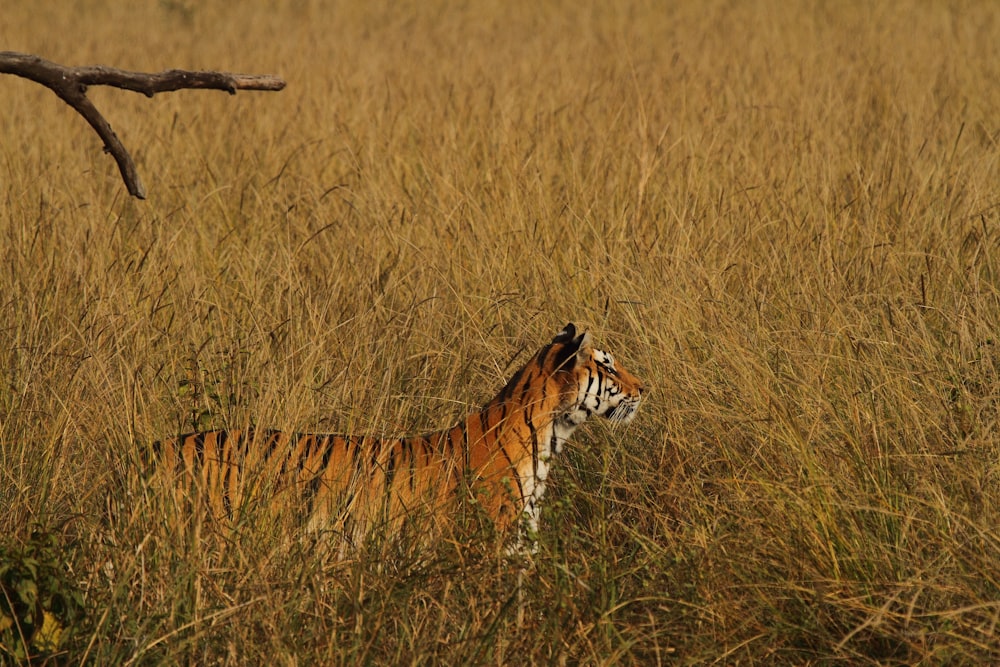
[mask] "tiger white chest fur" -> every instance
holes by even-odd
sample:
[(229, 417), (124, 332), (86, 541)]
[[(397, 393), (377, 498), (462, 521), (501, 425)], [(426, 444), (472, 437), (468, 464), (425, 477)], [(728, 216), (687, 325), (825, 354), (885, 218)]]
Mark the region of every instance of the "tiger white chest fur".
[(529, 537), (537, 535), (542, 500), (553, 457), (561, 453), (565, 445), (576, 429), (594, 415), (606, 417), (614, 423), (624, 424), (632, 421), (638, 408), (643, 390), (642, 382), (622, 369), (618, 368), (610, 353), (589, 347), (589, 334), (584, 334), (579, 346), (578, 358), (571, 370), (575, 383), (575, 393), (572, 386), (567, 393), (569, 400), (549, 419), (546, 427), (534, 433), (535, 441), (530, 469), (526, 467), (521, 472), (521, 486), (524, 500), (523, 529)]

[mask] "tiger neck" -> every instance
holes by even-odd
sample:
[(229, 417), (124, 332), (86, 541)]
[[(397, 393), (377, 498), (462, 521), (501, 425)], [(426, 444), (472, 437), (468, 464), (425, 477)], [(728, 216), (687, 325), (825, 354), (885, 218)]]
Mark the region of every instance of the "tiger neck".
[(567, 441), (575, 430), (589, 416), (578, 410), (567, 410), (561, 406), (556, 409), (534, 411), (527, 406), (541, 406), (541, 401), (528, 401), (496, 400), (485, 409), (500, 410), (512, 431), (522, 430), (522, 425), (527, 426), (527, 433), (522, 432), (519, 439), (523, 449), (519, 456), (511, 458), (510, 463), (518, 476), (522, 502), (521, 511), (528, 532), (537, 531), (541, 501), (544, 494), (553, 456), (561, 453)]

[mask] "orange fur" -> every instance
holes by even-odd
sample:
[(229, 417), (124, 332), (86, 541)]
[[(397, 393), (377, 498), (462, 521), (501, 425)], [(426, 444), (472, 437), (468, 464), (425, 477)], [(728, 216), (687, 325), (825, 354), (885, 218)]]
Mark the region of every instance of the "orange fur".
[(215, 515), (228, 516), (248, 498), (293, 487), (313, 530), (330, 530), (356, 545), (373, 526), (384, 525), (392, 533), (409, 517), (423, 514), (435, 520), (458, 495), (477, 501), (500, 530), (506, 530), (523, 518), (531, 529), (537, 530), (538, 504), (542, 496), (551, 458), (558, 453), (573, 430), (594, 413), (622, 422), (631, 421), (643, 390), (641, 381), (616, 364), (610, 354), (592, 348), (589, 333), (579, 334), (571, 323), (521, 368), (490, 403), (452, 428), (417, 437), (386, 439), (363, 436), (304, 434), (252, 429), (190, 433), (157, 445), (161, 462), (173, 461), (175, 472), (195, 477)]

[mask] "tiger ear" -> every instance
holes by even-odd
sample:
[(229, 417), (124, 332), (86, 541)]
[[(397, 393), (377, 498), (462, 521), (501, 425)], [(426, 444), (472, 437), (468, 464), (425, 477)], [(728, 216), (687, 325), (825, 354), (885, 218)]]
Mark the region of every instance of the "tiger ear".
[(569, 323), (553, 340), (553, 344), (560, 345), (556, 353), (556, 369), (568, 370), (576, 365), (585, 361), (587, 357), (586, 351), (590, 348), (591, 337), (588, 331), (578, 335), (574, 323)]
[(566, 343), (572, 340), (576, 337), (576, 327), (574, 323), (570, 322), (555, 336), (552, 342), (555, 343)]

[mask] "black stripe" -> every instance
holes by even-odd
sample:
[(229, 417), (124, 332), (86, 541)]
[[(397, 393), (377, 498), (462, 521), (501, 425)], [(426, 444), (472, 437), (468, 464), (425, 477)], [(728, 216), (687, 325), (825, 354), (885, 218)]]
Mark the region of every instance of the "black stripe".
[[(336, 445), (336, 438), (332, 436), (327, 436), (324, 442), (327, 446), (322, 456), (320, 464), (316, 470), (310, 471), (311, 477), (306, 483), (303, 493), (304, 500), (311, 510), (311, 504), (314, 497), (319, 491), (321, 485), (323, 484), (324, 474), (333, 455)], [(297, 473), (302, 473), (305, 468), (306, 457), (304, 456), (299, 459), (297, 466)], [(294, 481), (297, 483), (304, 483), (301, 475)]]
[(395, 473), (397, 453), (395, 445), (390, 450), (386, 466), (384, 478), (385, 478), (385, 485), (387, 492), (392, 484)]
[(298, 463), (296, 467), (300, 473), (305, 469), (307, 462), (311, 461), (316, 454), (324, 445), (329, 443), (331, 436), (327, 435), (309, 435), (305, 445), (302, 449), (302, 454), (299, 458)]
[[(215, 437), (215, 452), (216, 462), (219, 468), (219, 476), (221, 487), (222, 503), (225, 514), (231, 518), (233, 513), (233, 500), (230, 491), (230, 480), (239, 473), (239, 469), (234, 470), (238, 461), (232, 456), (227, 457), (224, 448), (229, 436), (226, 430), (211, 432)], [(204, 437), (202, 446), (204, 452)]]
[(206, 433), (203, 432), (195, 434), (186, 439), (193, 438), (193, 444), (195, 453), (195, 457), (203, 466), (205, 462), (205, 439)]
[[(262, 444), (265, 452), (265, 460), (268, 462), (277, 450), (280, 440), (281, 432), (274, 430), (268, 430), (264, 432), (265, 439)], [(255, 433), (252, 429), (247, 431), (245, 440), (248, 444), (256, 441)], [(295, 443), (296, 435), (291, 435), (288, 439)]]
[(530, 411), (525, 411), (525, 421), (529, 429), (532, 447), (532, 472), (537, 484), (538, 451), (538, 445), (539, 447), (537, 430), (531, 417)]
[[(269, 464), (277, 448), (280, 441), (280, 432), (272, 430), (265, 430), (262, 437), (254, 429), (249, 429), (240, 435), (239, 443), (241, 452), (247, 455), (252, 447), (265, 453), (261, 462), (265, 466)], [(259, 436), (264, 438), (258, 442)]]
[(353, 501), (355, 493), (351, 493), (343, 504), (345, 509), (341, 516), (343, 517), (343, 526), (342, 537), (349, 545), (352, 549), (357, 547), (353, 540), (353, 527), (355, 522), (351, 513), (347, 509)]
[(231, 475), (233, 467), (231, 463), (226, 465), (222, 478), (222, 502), (224, 510), (227, 516), (231, 518), (233, 514), (232, 501), (229, 486), (229, 479)]
[(523, 404), (526, 396), (531, 387), (534, 376), (529, 374), (525, 380), (522, 386), (518, 400), (519, 403)]
[[(326, 442), (326, 448), (322, 456), (318, 469), (317, 474), (321, 476), (328, 466), (336, 448), (337, 442), (337, 438), (334, 436), (329, 436)], [(300, 471), (304, 465), (304, 462), (300, 464)], [(345, 441), (345, 447), (348, 445)]]
[(380, 440), (366, 440), (365, 445), (371, 448), (370, 457), (370, 463), (368, 473), (369, 482), (373, 481), (376, 473), (379, 468), (378, 458), (384, 443)]
[[(284, 478), (287, 472), (288, 464), (292, 459), (294, 453), (303, 439), (316, 438), (310, 435), (306, 436), (295, 434), (290, 437), (290, 446), (288, 446), (284, 455), (279, 471), (279, 478)], [(307, 459), (311, 449), (307, 446), (305, 451), (299, 456), (296, 464), (296, 468), (301, 471)], [(272, 446), (269, 453), (268, 462), (270, 462), (270, 458), (274, 451), (274, 446)]]
[(222, 449), (228, 441), (229, 437), (229, 432), (226, 430), (216, 431), (217, 448), (221, 451)]
[(521, 502), (524, 502), (525, 498), (519, 473), (515, 467), (513, 461), (505, 448), (501, 447), (500, 450), (504, 457), (507, 461), (508, 465), (512, 472), (514, 481), (516, 482)]
[(245, 430), (237, 430), (235, 436), (244, 451), (249, 450), (250, 446), (256, 442), (255, 439), (257, 435), (256, 431), (251, 427)]
[(535, 358), (540, 369), (544, 369), (544, 363), (553, 346), (552, 344), (548, 344), (541, 349)]
[(416, 482), (415, 484), (416, 464), (415, 455), (413, 445), (413, 440), (408, 438), (405, 442), (409, 461), (410, 475), (409, 483), (411, 492), (415, 492)]
[(347, 439), (352, 449), (351, 453), (355, 474), (354, 479), (358, 480), (362, 479), (364, 471), (364, 460), (362, 456), (361, 457), (363, 440), (360, 436), (352, 436)]
[(462, 441), (463, 450), (463, 476), (468, 474), (470, 465), (470, 448), (468, 432), (468, 425), (463, 423), (462, 427), (463, 443)]
[(303, 499), (308, 506), (312, 509), (311, 505), (320, 488), (323, 483), (323, 475), (321, 470), (321, 472), (313, 476), (308, 482), (303, 491)]
[(420, 448), (426, 452), (427, 451), (423, 443), (424, 438), (411, 438), (407, 441), (410, 446), (410, 491), (417, 491), (417, 451), (415, 445), (420, 442)]
[(526, 368), (522, 367), (512, 376), (493, 402), (504, 402), (510, 397), (521, 378)]
[[(484, 410), (478, 414), (480, 423), (481, 433), (480, 439), (476, 444), (483, 446), (487, 446), (489, 434), (489, 425), (488, 410)], [(471, 470), (471, 446), (467, 452), (465, 464), (467, 469)]]
[(452, 434), (453, 428), (443, 432), (442, 437), (444, 440), (444, 445), (442, 449), (442, 453), (446, 461), (449, 460), (453, 457), (454, 446)]

